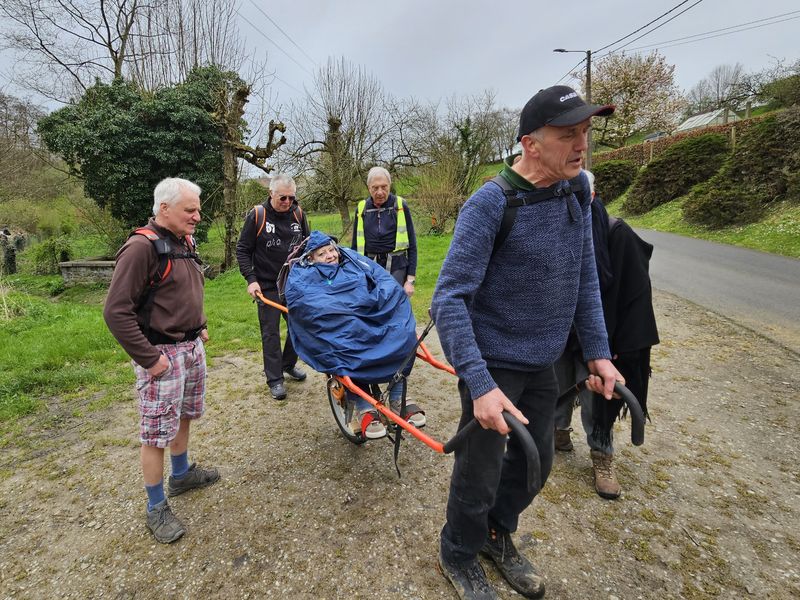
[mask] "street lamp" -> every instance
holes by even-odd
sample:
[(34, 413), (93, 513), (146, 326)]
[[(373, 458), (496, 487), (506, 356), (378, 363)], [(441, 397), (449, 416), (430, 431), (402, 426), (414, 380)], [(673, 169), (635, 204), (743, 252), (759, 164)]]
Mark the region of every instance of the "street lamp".
[[(553, 49), (553, 52), (564, 53), (572, 53), (577, 52), (586, 54), (586, 66), (585, 89), (585, 99), (587, 104), (591, 104), (591, 60), (592, 50), (569, 50), (561, 48)], [(592, 147), (592, 130), (590, 126), (587, 140), (588, 148), (585, 162), (587, 171), (591, 169)]]

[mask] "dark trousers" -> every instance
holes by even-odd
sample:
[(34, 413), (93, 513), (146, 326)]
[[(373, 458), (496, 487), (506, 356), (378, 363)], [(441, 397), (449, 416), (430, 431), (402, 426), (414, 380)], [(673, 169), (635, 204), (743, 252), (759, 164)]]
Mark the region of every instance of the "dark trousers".
[[(262, 347), (264, 370), (269, 386), (284, 381), (283, 371), (295, 366), (298, 358), (287, 331), (286, 339), (282, 352), (280, 341), (280, 318), (282, 314), (288, 325), (287, 315), (275, 308), (258, 303), (258, 314), (262, 340)], [(262, 294), (269, 300), (282, 304), (276, 290), (262, 290)]]
[[(485, 542), (490, 527), (502, 532), (516, 532), (520, 513), (531, 504), (534, 496), (526, 490), (526, 459), (521, 445), (513, 434), (506, 438), (495, 431), (478, 428), (468, 439), (460, 451), (456, 451), (447, 509), (447, 521), (441, 533), (441, 552), (448, 562), (462, 563), (474, 559)], [(541, 481), (543, 486), (551, 470), (554, 450), (553, 441), (554, 413), (557, 396), (557, 386), (553, 368), (549, 367), (538, 371), (518, 371), (490, 368), (490, 373), (498, 386), (529, 421), (527, 427), (537, 446), (541, 464)], [(458, 381), (463, 411), (459, 427), (465, 426), (473, 417), (473, 401), (464, 382)]]

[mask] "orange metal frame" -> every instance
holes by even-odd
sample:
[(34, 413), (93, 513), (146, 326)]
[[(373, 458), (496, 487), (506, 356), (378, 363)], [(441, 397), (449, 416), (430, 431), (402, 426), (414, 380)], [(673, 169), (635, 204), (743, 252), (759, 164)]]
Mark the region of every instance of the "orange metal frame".
[[(426, 434), (410, 423), (406, 421), (386, 407), (383, 403), (377, 401), (353, 382), (349, 376), (341, 376), (335, 375), (334, 378), (352, 392), (368, 402), (386, 418), (400, 427), (438, 453), (444, 453), (444, 445)], [(442, 370), (455, 375), (453, 367), (436, 359), (421, 341), (416, 356), (438, 369)], [(267, 299), (261, 293), (257, 292), (258, 299), (265, 304), (288, 314), (287, 307)]]

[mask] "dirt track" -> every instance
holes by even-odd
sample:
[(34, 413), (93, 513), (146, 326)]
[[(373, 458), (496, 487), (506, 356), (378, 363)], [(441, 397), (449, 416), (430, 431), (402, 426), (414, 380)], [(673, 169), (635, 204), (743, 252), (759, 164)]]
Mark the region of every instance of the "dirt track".
[[(394, 471), (389, 443), (381, 440), (356, 448), (338, 434), (324, 395), (324, 377), (315, 374), (305, 383), (289, 383), (289, 401), (270, 400), (259, 369), (260, 353), (217, 358), (210, 371), (208, 413), (193, 431), (190, 459), (220, 467), (224, 479), (214, 487), (172, 499), (173, 508), (188, 524), (189, 534), (169, 547), (155, 543), (144, 525), (144, 498), (138, 467), (137, 418), (134, 400), (76, 420), (54, 400), (50, 411), (22, 424), (23, 431), (0, 447), (0, 598), (456, 598), (434, 564), (452, 460), (413, 440), (405, 441), (400, 456), (401, 480)], [(663, 294), (657, 294), (657, 313), (663, 343), (655, 349), (651, 403), (652, 420), (644, 447), (631, 447), (626, 422), (617, 429), (618, 471), (624, 494), (618, 502), (603, 501), (593, 493), (587, 446), (580, 439), (573, 454), (559, 454), (549, 483), (522, 517), (517, 542), (546, 576), (549, 598), (800, 598), (800, 394), (796, 376), (800, 358), (704, 310)], [(424, 365), (414, 370), (411, 394), (429, 413), (428, 433), (443, 441), (454, 432), (458, 416), (454, 378)], [(519, 597), (487, 567), (503, 598)]]

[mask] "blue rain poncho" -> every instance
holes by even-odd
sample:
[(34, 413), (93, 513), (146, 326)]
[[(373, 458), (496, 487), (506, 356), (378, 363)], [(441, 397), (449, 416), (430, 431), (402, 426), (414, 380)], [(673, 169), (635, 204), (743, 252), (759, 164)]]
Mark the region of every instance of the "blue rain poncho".
[(306, 255), (290, 269), (284, 292), (289, 314), (289, 334), (295, 349), (304, 362), (319, 372), (351, 377), (374, 382), (389, 381), (405, 359), (413, 350), (416, 342), (415, 322), (410, 303), (404, 291), (391, 275), (373, 261), (350, 249), (339, 247), (340, 259), (338, 264), (312, 264), (307, 257), (311, 251), (332, 242), (331, 237), (314, 230), (306, 245)]

